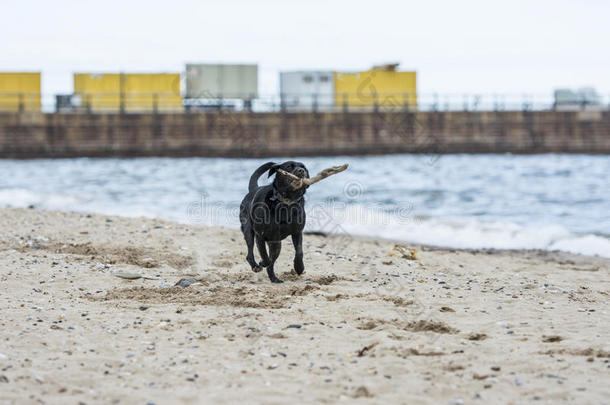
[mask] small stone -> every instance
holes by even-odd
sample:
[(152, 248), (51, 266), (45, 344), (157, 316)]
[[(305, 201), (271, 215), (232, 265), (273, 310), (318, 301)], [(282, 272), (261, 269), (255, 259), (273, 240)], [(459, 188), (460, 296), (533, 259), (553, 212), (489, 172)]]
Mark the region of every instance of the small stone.
[(141, 306), (140, 305), (139, 310), (144, 311), (148, 309), (150, 307), (146, 306)]
[(469, 340), (476, 341), (483, 340), (487, 338), (487, 335), (483, 333), (472, 333), (468, 335), (467, 339)]
[(291, 324), (286, 327), (288, 328), (292, 328), (299, 329), (303, 326), (299, 324)]
[(499, 366), (492, 366), (491, 369), (492, 371), (496, 371), (497, 372), (501, 370), (501, 367)]
[(180, 287), (185, 288), (189, 286), (198, 282), (198, 280), (194, 278), (183, 278), (181, 279), (174, 285)]
[(129, 280), (133, 280), (142, 278), (142, 275), (137, 273), (123, 272), (116, 272), (112, 274), (116, 277)]
[(357, 388), (352, 396), (353, 396), (353, 398), (370, 397), (369, 398), (373, 396), (368, 389), (364, 386), (361, 386)]

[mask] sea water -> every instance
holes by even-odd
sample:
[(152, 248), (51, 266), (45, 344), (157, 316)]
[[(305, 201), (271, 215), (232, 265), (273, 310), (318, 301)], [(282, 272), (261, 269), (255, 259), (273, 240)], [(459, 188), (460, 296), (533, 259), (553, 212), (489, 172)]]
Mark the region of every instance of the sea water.
[[(381, 237), (406, 242), (458, 248), (538, 249), (557, 250), (610, 257), (610, 156), (572, 155), (388, 155), (364, 157), (345, 156), (295, 159), (304, 162), (312, 175), (331, 165), (349, 163), (350, 169), (310, 187), (306, 195), (308, 230), (333, 234)], [(167, 158), (103, 159), (79, 158), (47, 160), (0, 160), (0, 205), (133, 216), (157, 217), (197, 225), (239, 226), (238, 209), (241, 199), (246, 192), (250, 174), (262, 163), (281, 159)], [(263, 184), (271, 180), (264, 176), (258, 181)]]

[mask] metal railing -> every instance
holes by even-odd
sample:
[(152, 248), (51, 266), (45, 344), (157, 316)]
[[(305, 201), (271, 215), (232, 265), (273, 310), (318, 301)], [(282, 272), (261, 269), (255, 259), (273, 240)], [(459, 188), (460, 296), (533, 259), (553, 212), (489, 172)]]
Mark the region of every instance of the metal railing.
[(373, 94), (351, 93), (327, 94), (280, 94), (252, 96), (246, 99), (234, 97), (205, 94), (198, 98), (185, 98), (173, 92), (150, 92), (122, 93), (114, 92), (82, 94), (57, 95), (34, 93), (0, 93), (0, 112), (20, 112), (33, 111), (69, 113), (98, 113), (117, 112), (128, 113), (151, 112), (191, 112), (217, 110), (253, 112), (347, 112), (382, 111), (531, 111), (554, 110), (570, 111), (587, 110), (610, 110), (610, 95), (602, 95), (595, 102), (583, 101), (567, 103), (556, 103), (552, 95), (525, 93), (516, 94), (474, 93), (467, 94), (449, 93), (377, 93)]

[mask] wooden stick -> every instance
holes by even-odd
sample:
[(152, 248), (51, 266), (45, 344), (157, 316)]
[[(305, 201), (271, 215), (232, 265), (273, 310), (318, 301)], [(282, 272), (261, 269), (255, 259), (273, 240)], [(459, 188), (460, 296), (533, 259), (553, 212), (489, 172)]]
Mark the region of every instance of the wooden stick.
[(277, 169), (278, 173), (279, 173), (294, 180), (291, 186), (295, 190), (302, 188), (302, 187), (311, 185), (324, 179), (332, 175), (342, 172), (348, 168), (348, 163), (340, 166), (334, 166), (325, 169), (320, 172), (315, 176), (311, 178), (301, 178), (291, 173), (285, 171), (281, 169)]

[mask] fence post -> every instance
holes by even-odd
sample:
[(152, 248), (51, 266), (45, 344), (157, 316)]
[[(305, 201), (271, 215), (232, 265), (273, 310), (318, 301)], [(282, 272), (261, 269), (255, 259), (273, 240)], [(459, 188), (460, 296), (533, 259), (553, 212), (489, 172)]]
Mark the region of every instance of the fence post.
[(125, 94), (122, 90), (120, 93), (120, 112), (123, 113), (125, 112)]
[(523, 97), (522, 106), (522, 110), (524, 111), (528, 111), (530, 108), (530, 104), (528, 100), (527, 94), (523, 94), (522, 97)]
[(247, 99), (245, 101), (245, 109), (249, 112), (251, 113), (253, 111), (252, 102), (254, 98), (254, 95), (250, 94), (249, 94)]
[(346, 113), (348, 112), (348, 100), (347, 95), (346, 93), (342, 93), (343, 105), (343, 112)]
[(153, 96), (153, 113), (158, 113), (158, 93), (154, 93)]
[(19, 93), (18, 99), (19, 97), (19, 102), (18, 109), (21, 114), (25, 109), (24, 96), (24, 94), (23, 93)]
[(405, 111), (409, 111), (410, 109), (410, 100), (409, 93), (404, 93), (403, 96), (403, 107)]
[(120, 95), (120, 112), (123, 113), (125, 112), (125, 82), (126, 80), (125, 73), (121, 72), (119, 78), (119, 83), (120, 89), (119, 87)]

